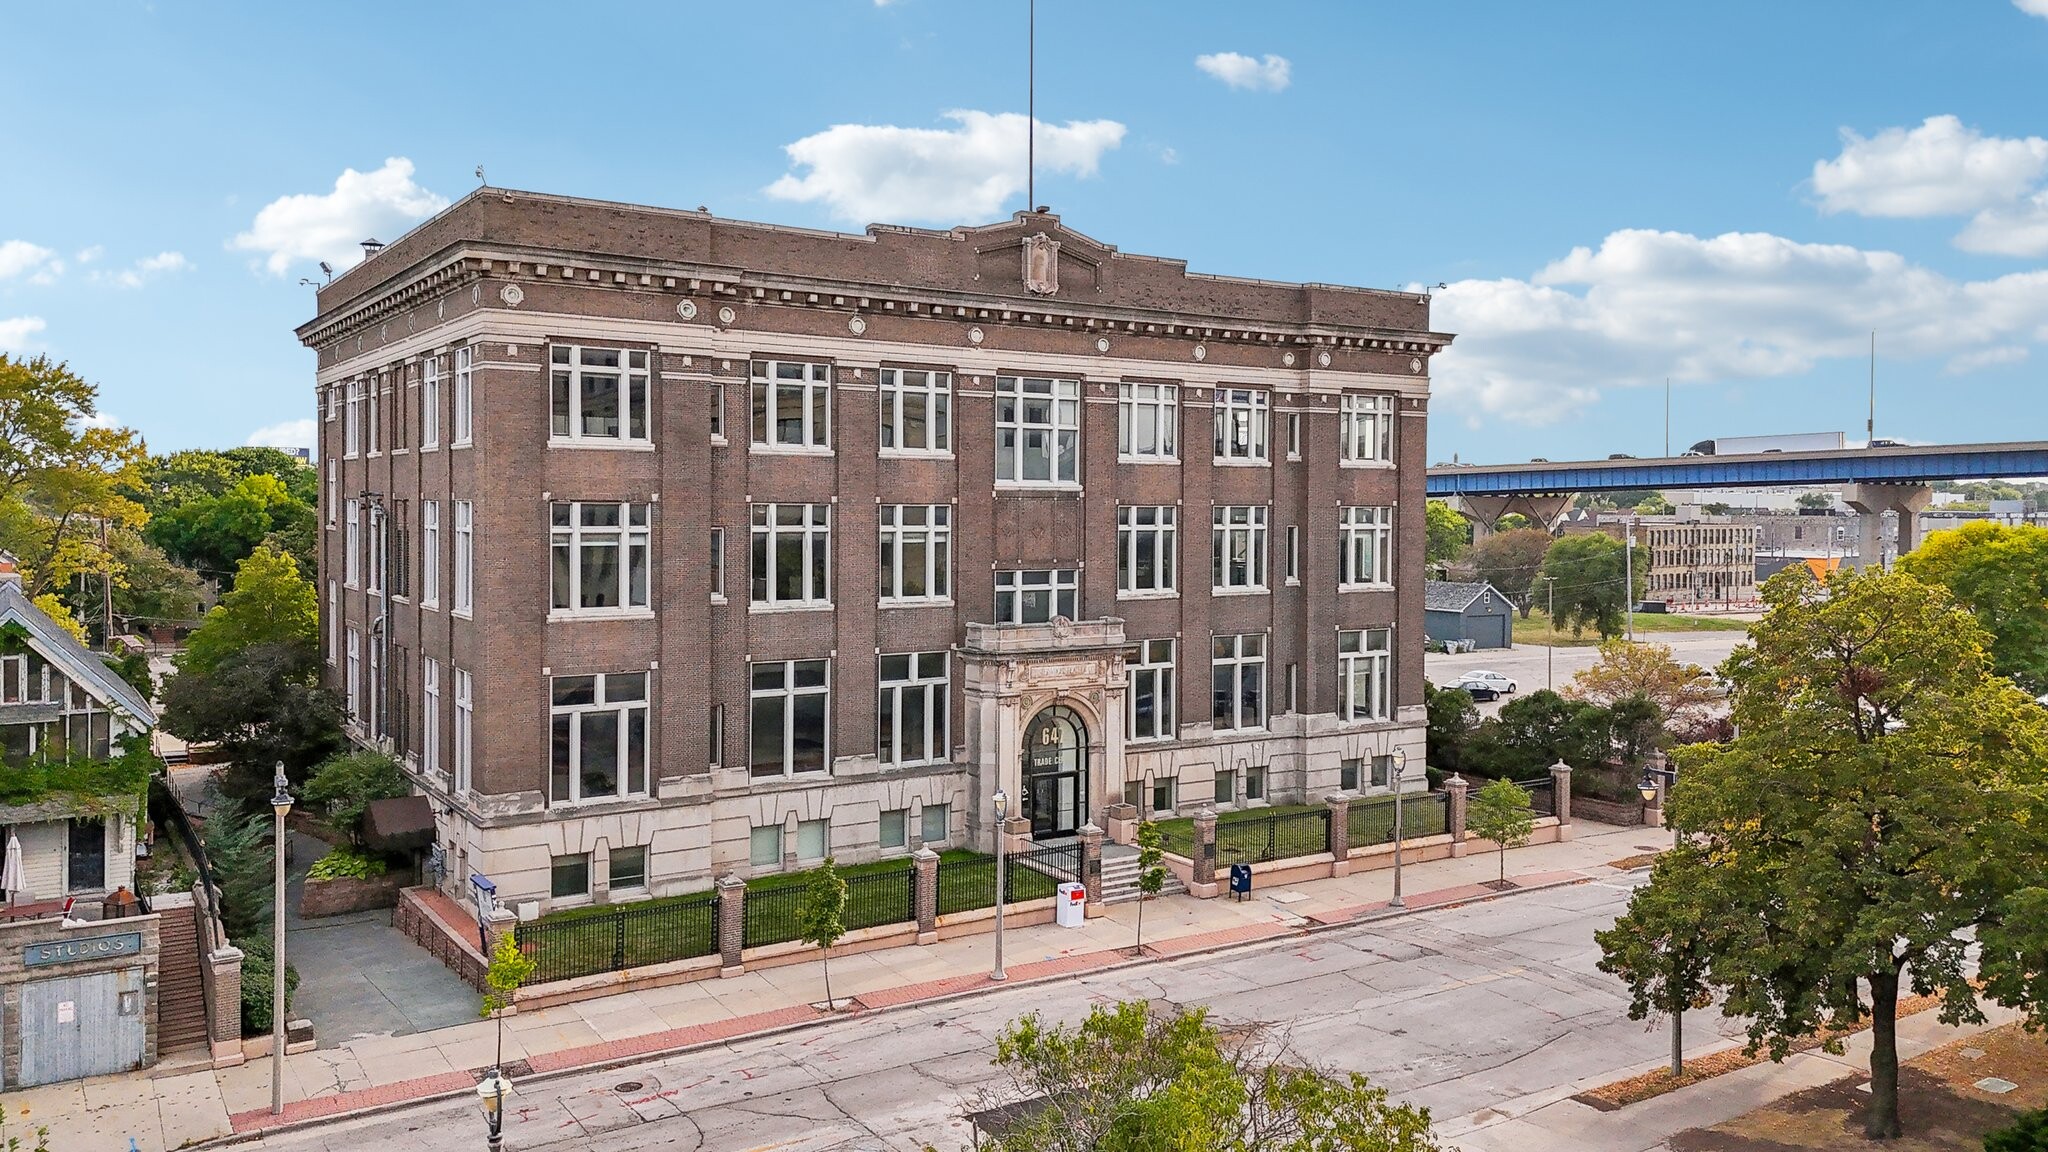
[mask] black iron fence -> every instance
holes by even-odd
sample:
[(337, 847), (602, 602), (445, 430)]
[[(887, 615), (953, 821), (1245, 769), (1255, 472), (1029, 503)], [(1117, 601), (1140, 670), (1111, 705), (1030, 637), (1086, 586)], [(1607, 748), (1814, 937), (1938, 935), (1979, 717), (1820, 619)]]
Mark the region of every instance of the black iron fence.
[(515, 929), (515, 941), (536, 964), (532, 982), (541, 983), (707, 955), (718, 951), (716, 935), (718, 896), (709, 892), (612, 909), (585, 911), (518, 924)]
[(848, 931), (907, 922), (916, 918), (915, 895), (915, 871), (913, 866), (906, 865), (899, 869), (846, 876), (847, 898), (843, 922)]
[(743, 947), (749, 948), (792, 941), (801, 937), (800, 914), (806, 894), (804, 886), (792, 884), (772, 887), (756, 888), (750, 886), (746, 892)]
[[(1394, 805), (1392, 799), (1374, 799), (1369, 801), (1353, 800), (1347, 809), (1347, 846), (1353, 848), (1366, 847), (1393, 842), (1395, 826)], [(1406, 793), (1402, 799), (1401, 830), (1404, 840), (1445, 834), (1448, 830), (1448, 792)]]
[[(1011, 904), (1054, 896), (1059, 883), (1080, 878), (1081, 846), (1077, 843), (1053, 845), (1003, 856), (1005, 903)], [(997, 863), (995, 856), (979, 856), (968, 858), (941, 859), (937, 872), (937, 912), (941, 915), (992, 907), (997, 903), (996, 885)]]
[(182, 805), (161, 776), (153, 776), (149, 784), (147, 805), (150, 817), (161, 827), (168, 825), (180, 841), (187, 857), (191, 860), (209, 898), (209, 907), (219, 898), (206, 849)]
[(1250, 862), (1255, 863), (1328, 853), (1331, 812), (1323, 807), (1317, 810), (1282, 812), (1254, 812), (1234, 815), (1227, 819), (1219, 818), (1216, 828), (1217, 861), (1222, 864)]
[(1532, 813), (1537, 816), (1556, 816), (1554, 778), (1543, 778), (1516, 782), (1518, 786), (1528, 791)]

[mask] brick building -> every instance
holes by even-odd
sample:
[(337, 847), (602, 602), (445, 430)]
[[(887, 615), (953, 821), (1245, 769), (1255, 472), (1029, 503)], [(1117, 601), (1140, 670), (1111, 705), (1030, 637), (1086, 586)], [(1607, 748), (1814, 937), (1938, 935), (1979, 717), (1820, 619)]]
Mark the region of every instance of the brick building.
[(1428, 358), (1451, 338), (1428, 330), (1426, 296), (1189, 274), (1183, 261), (1128, 255), (1033, 212), (988, 227), (839, 234), (718, 219), (708, 214), (479, 189), (325, 287), (300, 339), (317, 352), (324, 526), (319, 577), (330, 683), (347, 698), (356, 736), (399, 753), (434, 804), (451, 883), (483, 871), (506, 898), (561, 905), (705, 888), (715, 876), (913, 851), (920, 844), (993, 847), (995, 792), (1008, 795), (1012, 835), (1066, 836), (1122, 801), (1153, 812), (1275, 803), (1374, 786), (1397, 748), (1421, 765), (1423, 485)]

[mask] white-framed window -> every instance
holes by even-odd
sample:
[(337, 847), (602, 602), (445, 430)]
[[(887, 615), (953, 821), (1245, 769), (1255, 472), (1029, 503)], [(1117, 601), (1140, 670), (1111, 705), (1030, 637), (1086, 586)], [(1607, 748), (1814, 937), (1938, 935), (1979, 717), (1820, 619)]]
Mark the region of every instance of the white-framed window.
[(363, 507), (365, 526), (365, 547), (366, 591), (375, 594), (383, 588), (386, 557), (385, 553), (384, 509), (372, 501)]
[(881, 810), (878, 831), (878, 846), (885, 850), (907, 848), (907, 810), (902, 809)]
[(573, 345), (550, 346), (551, 435), (556, 441), (621, 443), (650, 441), (649, 355), (646, 351)]
[(590, 853), (569, 854), (551, 857), (551, 899), (571, 899), (588, 896), (590, 891)]
[(350, 626), (346, 631), (346, 670), (345, 691), (347, 714), (351, 720), (360, 720), (362, 711), (361, 638), (360, 631)]
[(1127, 658), (1128, 711), (1130, 719), (1128, 737), (1131, 741), (1172, 740), (1177, 734), (1175, 722), (1175, 641), (1169, 638), (1139, 641)]
[(1393, 509), (1386, 506), (1347, 506), (1341, 509), (1340, 538), (1340, 584), (1348, 586), (1389, 584), (1392, 578), (1391, 555), (1393, 536)]
[(1287, 455), (1289, 460), (1299, 460), (1301, 456), (1301, 438), (1302, 416), (1300, 412), (1290, 412), (1287, 416), (1288, 442)]
[(1297, 663), (1290, 662), (1286, 666), (1285, 693), (1285, 713), (1296, 713), (1300, 712), (1298, 690), (1299, 674), (1299, 667)]
[(552, 609), (558, 613), (599, 614), (634, 611), (649, 608), (650, 556), (649, 504), (641, 503), (589, 502), (556, 502), (551, 505)]
[(797, 836), (796, 855), (799, 862), (810, 862), (824, 859), (829, 852), (830, 824), (829, 818), (803, 821), (797, 823)]
[(943, 762), (949, 758), (948, 723), (949, 660), (945, 650), (919, 653), (885, 654), (879, 658), (879, 683), (877, 717), (877, 758), (881, 763), (901, 766)]
[(362, 542), (361, 510), (359, 501), (352, 498), (345, 503), (345, 542), (344, 583), (351, 588), (359, 586), (361, 580)]
[(712, 705), (709, 714), (707, 739), (708, 747), (707, 759), (710, 767), (717, 768), (723, 765), (725, 722), (725, 704)]
[(1137, 460), (1177, 460), (1178, 386), (1167, 384), (1125, 383), (1120, 385), (1119, 414), (1119, 457)]
[(750, 664), (750, 775), (756, 778), (785, 776), (826, 770), (829, 765), (829, 661), (822, 659), (757, 662)]
[(608, 885), (611, 890), (643, 890), (647, 884), (647, 849), (643, 846), (629, 847), (614, 848), (609, 852), (608, 869)]
[(1247, 767), (1244, 778), (1244, 794), (1246, 803), (1265, 800), (1266, 767)]
[(879, 596), (883, 602), (943, 600), (950, 598), (951, 508), (946, 505), (885, 505), (880, 509)]
[(340, 387), (335, 385), (330, 385), (320, 390), (320, 397), (324, 412), (324, 421), (329, 422), (338, 422), (340, 401)]
[(431, 657), (422, 657), (422, 726), (421, 765), (424, 772), (431, 775), (440, 770), (440, 691), (439, 662)]
[(1212, 725), (1217, 730), (1262, 728), (1266, 722), (1266, 672), (1265, 636), (1259, 633), (1214, 636), (1212, 642)]
[(944, 846), (950, 838), (950, 804), (925, 804), (921, 811), (921, 831), (923, 846)]
[(1285, 578), (1287, 585), (1299, 584), (1299, 525), (1289, 525), (1286, 530), (1286, 559)]
[(1040, 378), (998, 376), (996, 390), (997, 480), (1004, 483), (1057, 485), (1078, 483), (1080, 386), (1078, 381)]
[(364, 433), (364, 444), (366, 455), (375, 456), (380, 453), (380, 421), (379, 416), (380, 394), (385, 388), (385, 381), (389, 378), (380, 374), (378, 378), (365, 384)]
[(1263, 589), (1266, 585), (1268, 536), (1267, 507), (1217, 505), (1212, 510), (1212, 586), (1216, 589)]
[(338, 584), (330, 578), (327, 590), (328, 633), (326, 651), (326, 662), (331, 665), (339, 662), (341, 643), (340, 639), (341, 617)]
[(452, 398), (452, 445), (459, 446), (470, 444), (472, 435), (473, 347), (463, 346), (454, 351), (454, 390)]
[(454, 789), (457, 793), (467, 793), (472, 789), (473, 686), (473, 677), (469, 670), (457, 668), (453, 671), (455, 684), (453, 757)]
[(1172, 592), (1176, 589), (1177, 509), (1173, 506), (1121, 506), (1118, 510), (1118, 563), (1119, 591), (1126, 593), (1153, 593)]
[(751, 602), (758, 605), (790, 605), (829, 606), (830, 600), (831, 534), (831, 506), (827, 504), (756, 504), (751, 507)]
[(440, 412), (440, 361), (438, 356), (428, 356), (423, 363), (420, 397), (420, 447), (424, 450), (437, 447), (439, 442)]
[(469, 501), (454, 501), (454, 532), (453, 611), (458, 614), (469, 614), (473, 608), (474, 542), (473, 519), (473, 504)]
[(1268, 459), (1269, 394), (1263, 390), (1234, 388), (1217, 388), (1214, 394), (1214, 458), (1223, 462), (1262, 462)]
[(750, 829), (749, 846), (749, 865), (754, 868), (775, 868), (781, 864), (783, 855), (784, 825), (779, 824), (755, 826)]
[(717, 443), (726, 442), (724, 412), (726, 396), (726, 387), (724, 381), (713, 381), (708, 386), (709, 427), (712, 440)]
[(710, 583), (711, 595), (714, 601), (723, 601), (726, 595), (725, 584), (725, 531), (721, 526), (710, 529)]
[(830, 364), (767, 360), (752, 361), (752, 443), (764, 447), (830, 448), (831, 368)]
[(1371, 786), (1377, 789), (1390, 789), (1393, 785), (1394, 756), (1386, 754), (1372, 756), (1370, 779)]
[(1345, 394), (1341, 400), (1342, 460), (1346, 462), (1383, 462), (1393, 460), (1394, 396), (1381, 394)]
[(340, 498), (339, 461), (331, 458), (327, 462), (327, 478), (326, 523), (331, 528), (337, 523)]
[(344, 424), (344, 457), (353, 458), (359, 455), (361, 449), (364, 382), (358, 379), (349, 382), (346, 387), (346, 418)]
[(1024, 624), (1049, 623), (1054, 617), (1077, 618), (1078, 570), (1022, 570), (1000, 571), (995, 574), (994, 622), (998, 624)]
[(643, 671), (594, 675), (556, 676), (552, 678), (550, 803), (566, 804), (647, 794), (649, 730), (648, 673)]
[(878, 373), (880, 384), (880, 448), (885, 451), (941, 454), (951, 452), (950, 425), (951, 375), (945, 372), (923, 370), (884, 368)]
[(1216, 772), (1213, 791), (1215, 805), (1226, 806), (1235, 804), (1237, 797), (1237, 771), (1233, 769), (1220, 769)]
[(440, 567), (441, 563), (439, 501), (427, 500), (421, 504), (422, 526), (421, 578), (420, 602), (423, 607), (431, 608), (438, 606), (440, 585)]
[(1338, 717), (1346, 721), (1382, 721), (1392, 718), (1391, 667), (1391, 628), (1340, 631), (1338, 635)]

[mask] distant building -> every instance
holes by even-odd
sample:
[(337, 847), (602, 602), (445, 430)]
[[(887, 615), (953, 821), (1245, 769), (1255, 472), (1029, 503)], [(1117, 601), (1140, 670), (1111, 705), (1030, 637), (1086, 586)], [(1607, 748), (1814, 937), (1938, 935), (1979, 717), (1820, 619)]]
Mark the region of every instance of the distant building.
[(1424, 586), (1424, 625), (1426, 638), (1435, 641), (1471, 640), (1478, 649), (1511, 648), (1512, 616), (1514, 609), (1505, 596), (1488, 583), (1427, 580)]
[(1649, 560), (1643, 598), (1679, 607), (1742, 603), (1756, 599), (1756, 560), (1761, 530), (1757, 524), (1729, 516), (1705, 514), (1688, 504), (1672, 515), (1609, 514), (1600, 516), (1597, 527), (1575, 524), (1567, 527), (1568, 532), (1600, 531), (1617, 539), (1625, 538), (1633, 522), (1638, 546), (1646, 550)]

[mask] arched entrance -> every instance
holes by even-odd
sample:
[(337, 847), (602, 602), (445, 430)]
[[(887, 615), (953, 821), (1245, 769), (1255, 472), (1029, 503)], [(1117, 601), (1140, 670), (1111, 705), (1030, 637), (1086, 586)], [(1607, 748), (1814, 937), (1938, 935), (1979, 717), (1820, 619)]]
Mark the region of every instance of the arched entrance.
[(1074, 710), (1056, 704), (1040, 711), (1026, 728), (1022, 760), (1023, 784), (1023, 816), (1030, 821), (1032, 837), (1042, 839), (1074, 834), (1088, 819), (1088, 738), (1086, 724)]

